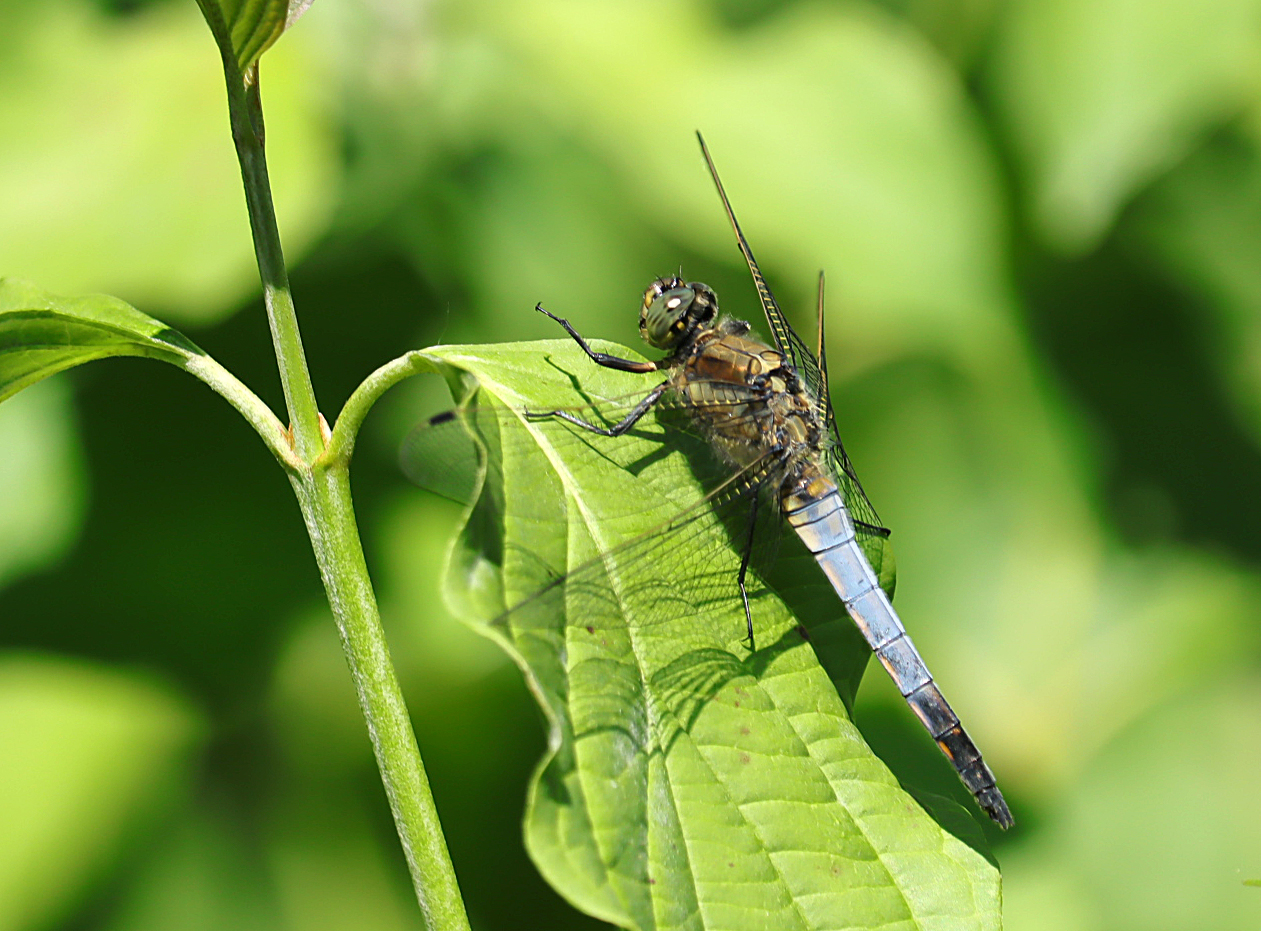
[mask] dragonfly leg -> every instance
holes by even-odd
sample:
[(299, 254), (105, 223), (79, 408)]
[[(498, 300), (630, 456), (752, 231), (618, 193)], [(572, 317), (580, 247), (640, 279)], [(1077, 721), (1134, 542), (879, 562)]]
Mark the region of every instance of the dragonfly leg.
[(891, 530), (880, 525), (866, 522), (860, 520), (854, 519), (853, 522), (856, 528), (863, 529), (880, 536), (887, 539), (891, 534)]
[(755, 494), (751, 502), (746, 542), (742, 556), (738, 577), (738, 583), (746, 616), (747, 634), (746, 640), (751, 652), (755, 652), (754, 632), (750, 606), (745, 583), (747, 571), (753, 547), (759, 500)]
[(606, 436), (615, 437), (620, 436), (628, 430), (657, 402), (670, 386), (670, 381), (660, 384), (647, 395), (619, 422), (611, 427), (603, 427), (584, 420), (566, 411), (556, 410), (545, 412), (526, 412), (530, 417), (550, 417), (559, 418), (591, 432)]
[(657, 371), (659, 367), (657, 362), (637, 362), (610, 355), (606, 353), (593, 351), (588, 344), (566, 319), (556, 316), (538, 304), (535, 309), (544, 314), (561, 325), (565, 330), (577, 343), (581, 348), (596, 364), (614, 369), (638, 373), (645, 373)]

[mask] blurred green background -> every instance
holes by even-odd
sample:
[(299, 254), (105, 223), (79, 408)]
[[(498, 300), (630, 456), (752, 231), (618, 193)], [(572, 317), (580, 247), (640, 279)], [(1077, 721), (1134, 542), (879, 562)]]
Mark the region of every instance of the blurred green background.
[[(759, 313), (691, 133), (704, 130), (746, 231), (788, 315), (809, 331), (815, 272), (828, 270), (832, 396), (844, 438), (899, 551), (898, 603), (918, 645), (995, 769), (1018, 823), (999, 838), (1009, 931), (1260, 928), (1261, 761), (1261, 0), (691, 0), (320, 1), (261, 65), (273, 183), (317, 395), (330, 416), (368, 371), (404, 350), (442, 342), (554, 338), (535, 301), (573, 319), (583, 332), (635, 345), (637, 297), (651, 278), (678, 270), (712, 284), (737, 317)], [(412, 929), (420, 923), (305, 533), (286, 481), (246, 425), (198, 382), (148, 361), (116, 359), (39, 384), (0, 409), (0, 929)], [(0, 270), (60, 293), (108, 291), (181, 328), (280, 410), (215, 49), (192, 0), (6, 0), (0, 15)], [(366, 426), (353, 472), (360, 519), (387, 626), (475, 928), (593, 928), (538, 880), (519, 843), (525, 781), (543, 745), (543, 728), (514, 667), (442, 609), (435, 581), (456, 511), (405, 484), (394, 460), (408, 425), (444, 405), (437, 380), (415, 380), (386, 398)], [(858, 721), (903, 781), (960, 796), (961, 789), (883, 675), (867, 676)]]

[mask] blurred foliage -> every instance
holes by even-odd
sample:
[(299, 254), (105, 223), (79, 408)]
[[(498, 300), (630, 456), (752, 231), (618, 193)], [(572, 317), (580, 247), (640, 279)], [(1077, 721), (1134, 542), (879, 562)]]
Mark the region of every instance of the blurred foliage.
[[(808, 326), (815, 272), (828, 269), (833, 395), (843, 436), (899, 549), (899, 606), (920, 648), (994, 768), (1019, 823), (996, 843), (1011, 930), (1256, 929), (1261, 912), (1261, 801), (1255, 791), (1261, 682), (1261, 0), (892, 0), (864, 2), (507, 0), (497, 3), (321, 0), (261, 62), (273, 183), (317, 392), (330, 415), (369, 370), (409, 347), (556, 335), (531, 308), (540, 299), (591, 334), (633, 344), (637, 296), (652, 277), (677, 270), (712, 284), (737, 316), (757, 308), (690, 134), (703, 129), (767, 276), (794, 320)], [(302, 526), (283, 477), (240, 419), (205, 388), (164, 366), (128, 359), (102, 362), (23, 393), (0, 408), (0, 748), (0, 928), (415, 928), (411, 891)], [(182, 329), (279, 409), (281, 399), (256, 286), (215, 47), (192, 1), (53, 0), (0, 7), (0, 270), (62, 293), (109, 291)], [(595, 928), (544, 886), (520, 848), (524, 783), (543, 747), (543, 730), (515, 668), (441, 608), (436, 586), (453, 509), (405, 486), (395, 467), (396, 445), (411, 423), (443, 405), (441, 385), (419, 379), (387, 397), (360, 442), (354, 477), (368, 555), (462, 886), (477, 928)], [(959, 798), (954, 777), (882, 676), (866, 677), (857, 722), (905, 783)]]
[[(14, 129), (0, 149), (0, 251), (7, 276), (25, 278), (59, 294), (106, 291), (142, 307), (162, 306), (169, 325), (220, 320), (257, 289), (257, 277), (234, 152), (223, 127), (226, 102), (221, 64), (204, 22), (183, 4), (166, 4), (125, 17), (106, 16), (89, 4), (54, 1), (32, 10), (13, 3), (0, 7), (4, 32), (0, 70), (0, 122)], [(305, 248), (323, 229), (337, 191), (336, 139), (319, 100), (321, 58), (293, 44), (269, 56), (269, 156), (278, 206), (293, 220), (288, 239), (292, 247)]]

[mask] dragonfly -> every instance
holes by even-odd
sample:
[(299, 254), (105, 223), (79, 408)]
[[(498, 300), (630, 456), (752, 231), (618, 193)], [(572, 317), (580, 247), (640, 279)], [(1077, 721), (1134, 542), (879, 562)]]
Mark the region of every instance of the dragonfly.
[[(618, 372), (665, 375), (657, 385), (624, 408), (619, 420), (602, 416), (599, 423), (584, 410), (522, 411), (528, 421), (562, 421), (580, 432), (612, 438), (627, 436), (650, 413), (672, 408), (709, 449), (724, 479), (699, 503), (661, 529), (663, 534), (681, 525), (701, 507), (748, 503), (736, 584), (742, 602), (748, 648), (756, 651), (754, 612), (747, 583), (758, 541), (767, 538), (767, 527), (786, 523), (809, 551), (859, 631), (984, 813), (1005, 830), (1014, 820), (987, 764), (939, 689), (892, 606), (889, 537), (867, 497), (839, 436), (829, 396), (823, 326), (823, 275), (818, 279), (818, 348), (813, 352), (790, 326), (764, 278), (735, 215), (703, 137), (697, 133), (701, 151), (754, 284), (773, 337), (774, 346), (756, 339), (749, 323), (720, 314), (716, 292), (703, 283), (672, 276), (657, 279), (644, 291), (638, 327), (648, 345), (667, 354), (654, 361), (631, 360), (595, 349), (570, 322), (538, 305), (536, 309), (558, 323), (592, 363)], [(688, 560), (686, 534), (677, 533), (665, 538)], [(641, 540), (627, 544), (659, 558), (659, 550)], [(537, 596), (509, 609), (509, 615), (534, 605)]]

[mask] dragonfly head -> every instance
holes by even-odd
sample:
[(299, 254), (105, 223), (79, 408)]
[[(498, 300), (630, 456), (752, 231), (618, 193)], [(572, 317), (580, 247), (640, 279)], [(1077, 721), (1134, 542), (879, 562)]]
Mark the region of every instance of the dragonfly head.
[(713, 290), (700, 282), (685, 283), (677, 275), (655, 281), (645, 290), (639, 324), (641, 335), (654, 349), (675, 350), (697, 329), (710, 323), (716, 318), (718, 311), (717, 299)]

